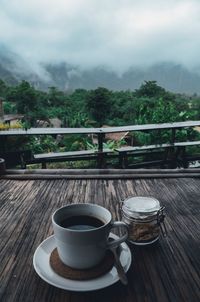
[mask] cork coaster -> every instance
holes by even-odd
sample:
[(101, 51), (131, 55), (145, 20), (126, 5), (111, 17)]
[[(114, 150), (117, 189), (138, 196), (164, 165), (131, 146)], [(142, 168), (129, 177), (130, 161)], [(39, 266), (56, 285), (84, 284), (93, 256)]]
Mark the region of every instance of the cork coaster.
[(50, 256), (50, 264), (53, 270), (59, 275), (65, 278), (75, 280), (87, 280), (99, 277), (99, 276), (103, 275), (109, 271), (113, 267), (114, 263), (114, 258), (113, 253), (109, 250), (106, 251), (106, 254), (103, 260), (96, 266), (89, 269), (85, 269), (77, 270), (79, 269), (74, 269), (62, 263), (60, 259), (56, 247), (52, 252)]

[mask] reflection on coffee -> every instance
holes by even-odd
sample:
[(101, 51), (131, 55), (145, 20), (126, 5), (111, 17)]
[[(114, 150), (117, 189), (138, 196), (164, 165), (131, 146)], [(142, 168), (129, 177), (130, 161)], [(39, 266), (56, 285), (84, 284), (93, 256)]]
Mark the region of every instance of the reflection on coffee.
[(104, 225), (104, 222), (97, 218), (92, 216), (80, 215), (78, 216), (72, 216), (65, 219), (60, 222), (60, 226), (68, 229), (77, 230), (90, 230), (98, 228)]

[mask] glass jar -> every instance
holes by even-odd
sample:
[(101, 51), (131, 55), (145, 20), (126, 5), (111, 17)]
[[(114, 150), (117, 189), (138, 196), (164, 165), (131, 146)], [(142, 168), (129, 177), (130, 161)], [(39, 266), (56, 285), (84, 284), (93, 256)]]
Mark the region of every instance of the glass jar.
[(122, 208), (121, 206), (122, 214), (122, 220), (128, 225), (129, 229), (129, 235), (128, 240), (132, 243), (138, 245), (144, 245), (151, 244), (157, 241), (160, 235), (160, 230), (165, 237), (166, 235), (166, 228), (164, 222), (165, 215), (164, 214), (164, 207), (160, 207), (160, 203), (157, 199), (149, 197), (131, 197), (126, 199), (122, 203)]

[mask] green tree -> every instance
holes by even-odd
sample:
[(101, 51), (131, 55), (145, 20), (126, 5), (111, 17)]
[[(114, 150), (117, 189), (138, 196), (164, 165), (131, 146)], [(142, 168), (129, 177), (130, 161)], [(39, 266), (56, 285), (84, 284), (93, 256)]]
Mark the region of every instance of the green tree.
[(135, 92), (136, 96), (141, 97), (160, 97), (166, 94), (166, 93), (165, 89), (158, 85), (156, 81), (145, 81), (145, 84), (142, 84), (140, 88), (135, 90)]
[(37, 101), (36, 92), (34, 88), (26, 81), (22, 81), (19, 85), (10, 90), (7, 96), (8, 99), (16, 103), (16, 109), (18, 113), (25, 114), (25, 120), (32, 125), (33, 124), (36, 117), (34, 113), (36, 113), (38, 107), (37, 106)]
[(16, 113), (16, 107), (14, 103), (8, 101), (4, 101), (3, 103), (4, 113), (7, 114), (12, 114)]
[(34, 111), (37, 107), (36, 93), (34, 88), (26, 81), (22, 81), (19, 85), (15, 87), (15, 88), (12, 92), (9, 98), (14, 101), (16, 102), (16, 106), (18, 113), (26, 113), (29, 111)]
[(53, 106), (62, 106), (64, 103), (64, 92), (60, 91), (55, 87), (51, 86), (53, 87), (49, 87), (48, 101), (48, 105)]
[(100, 126), (101, 127), (108, 117), (109, 114), (111, 110), (112, 105), (111, 100), (111, 94), (109, 90), (105, 88), (100, 87), (95, 90), (92, 90), (89, 95), (86, 102), (86, 106), (92, 118), (97, 122), (98, 126)]

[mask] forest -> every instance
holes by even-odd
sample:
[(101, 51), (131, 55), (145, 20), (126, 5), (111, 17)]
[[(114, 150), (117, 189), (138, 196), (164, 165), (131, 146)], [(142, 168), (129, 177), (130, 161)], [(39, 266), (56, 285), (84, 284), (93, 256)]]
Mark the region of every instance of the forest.
[[(100, 127), (104, 125), (111, 126), (121, 126), (183, 121), (200, 119), (200, 98), (197, 94), (191, 95), (178, 94), (167, 91), (162, 87), (158, 85), (156, 81), (146, 81), (141, 84), (140, 88), (133, 91), (112, 91), (102, 87), (93, 90), (77, 89), (73, 91), (60, 91), (55, 87), (51, 87), (46, 91), (41, 91), (34, 88), (28, 81), (23, 81), (15, 86), (10, 86), (0, 79), (0, 96), (3, 101), (4, 114), (21, 114), (24, 116), (21, 122), (18, 126), (27, 129), (31, 127), (38, 127), (39, 121), (47, 121), (52, 118), (58, 118), (61, 122), (61, 127)], [(36, 153), (55, 151), (71, 151), (95, 148), (90, 138), (77, 135), (73, 135), (64, 138), (60, 141), (51, 136), (18, 138), (12, 138), (7, 143), (8, 150), (25, 149), (30, 149)], [(134, 133), (134, 141), (138, 145), (155, 143), (158, 138), (155, 133), (138, 133)], [(179, 140), (188, 138), (192, 140), (199, 135), (196, 131), (182, 130), (179, 134)], [(163, 132), (159, 138), (160, 142), (168, 142), (169, 136), (168, 132)], [(109, 141), (105, 143), (111, 148), (116, 144), (121, 145), (125, 144), (124, 140), (117, 142)], [(5, 125), (1, 122), (0, 130), (4, 129)]]

